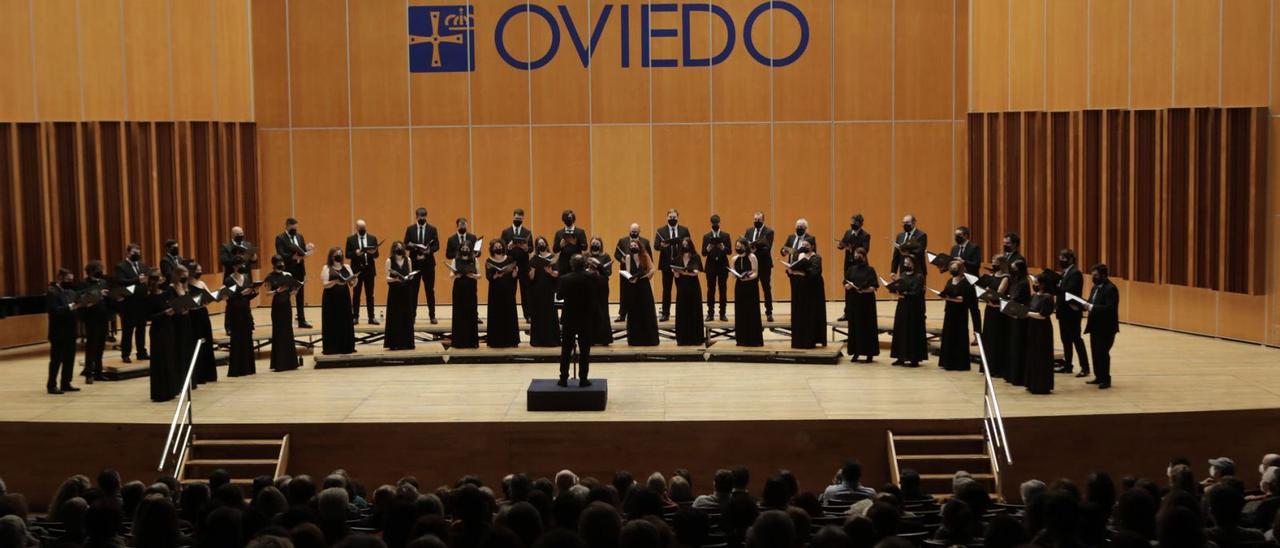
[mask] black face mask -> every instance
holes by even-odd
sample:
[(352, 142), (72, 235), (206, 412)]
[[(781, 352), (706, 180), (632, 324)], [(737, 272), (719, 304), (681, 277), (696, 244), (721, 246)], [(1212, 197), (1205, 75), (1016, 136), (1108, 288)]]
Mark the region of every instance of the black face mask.
[(859, 256), (855, 256), (854, 259), (854, 263), (860, 265), (865, 263), (866, 261), (865, 257)]
[(233, 237), (233, 241), (236, 243), (241, 243), (245, 240), (243, 235), (237, 235)]
[(398, 248), (393, 248), (393, 254), (398, 255), (402, 255), (405, 253), (405, 249), (400, 247), (396, 247)]
[(590, 250), (594, 253), (599, 253), (602, 249), (601, 245), (597, 244), (593, 244), (590, 246)]
[(682, 247), (683, 251), (688, 252), (692, 252), (693, 248), (692, 244), (686, 243), (682, 245)]
[(903, 226), (903, 231), (906, 232), (911, 232), (915, 226), (911, 223), (904, 223)]
[(191, 277), (197, 280), (201, 278), (203, 273), (199, 271), (191, 273)]
[(287, 233), (291, 236), (293, 236), (297, 234), (297, 229), (295, 228), (288, 228)]
[(634, 246), (629, 249), (630, 254), (634, 255), (638, 255), (640, 252), (640, 248), (638, 247), (634, 247)]
[(540, 252), (545, 252), (547, 249), (547, 244), (544, 242), (540, 242), (536, 244), (536, 250)]
[(458, 233), (461, 234), (466, 234), (467, 232), (467, 228), (465, 227), (462, 227), (458, 228)]
[(1064, 269), (1069, 266), (1069, 262), (1065, 259), (1061, 258), (1058, 259), (1058, 264), (1060, 268), (1064, 268)]
[(175, 256), (179, 256), (179, 247), (176, 246), (171, 248), (170, 249), (169, 254)]
[(577, 218), (573, 215), (569, 215), (562, 218), (562, 222), (563, 222), (565, 226), (572, 226)]
[(1006, 253), (1008, 253), (1012, 251), (1012, 246), (1008, 244), (1004, 244), (1001, 249)]
[(425, 217), (421, 218), (418, 218), (417, 223), (419, 225), (425, 225), (426, 223), (427, 222)]
[(1106, 279), (1100, 276), (1095, 275), (1091, 277), (1094, 285), (1100, 285), (1106, 281)]
[(340, 254), (338, 254), (333, 257), (333, 261), (336, 265), (336, 263), (341, 263), (343, 260), (343, 256)]
[(359, 235), (365, 235), (366, 233), (366, 229), (362, 228), (360, 229), (357, 230), (357, 231)]
[(678, 225), (678, 219), (668, 219), (668, 225), (673, 227)]
[(633, 231), (634, 232), (630, 232), (630, 238), (635, 239), (639, 238), (639, 232)]
[(745, 247), (739, 246), (735, 248), (735, 253), (742, 255), (746, 254), (747, 251)]
[(245, 266), (241, 266), (237, 268), (237, 272), (241, 274), (247, 274), (248, 272), (248, 267)]
[(129, 256), (129, 257), (131, 261), (136, 262), (140, 261), (141, 257), (141, 253), (134, 253)]
[(514, 220), (513, 221), (513, 225), (517, 227), (521, 226), (523, 222), (521, 219), (516, 219)]
[(960, 275), (960, 273), (959, 269), (956, 269), (952, 268), (954, 269), (949, 269), (950, 274), (954, 277), (956, 277)]
[(855, 223), (850, 225), (852, 231), (857, 232), (861, 230), (862, 226), (863, 225)]
[(103, 279), (104, 275), (103, 272), (99, 271), (98, 272), (94, 272), (91, 276), (96, 279)]
[(758, 228), (756, 229), (762, 228), (764, 223), (761, 221), (754, 221), (753, 224), (754, 228)]
[(802, 227), (798, 227), (795, 231), (798, 236), (802, 236), (806, 233), (806, 229)]
[(719, 231), (720, 227), (720, 225), (718, 224), (713, 224), (712, 226), (712, 230), (715, 231)]
[(187, 277), (182, 277), (178, 279), (179, 284), (180, 283), (185, 284), (187, 283), (189, 278)]
[(957, 244), (962, 244), (966, 241), (964, 236), (960, 235), (955, 235), (954, 239)]

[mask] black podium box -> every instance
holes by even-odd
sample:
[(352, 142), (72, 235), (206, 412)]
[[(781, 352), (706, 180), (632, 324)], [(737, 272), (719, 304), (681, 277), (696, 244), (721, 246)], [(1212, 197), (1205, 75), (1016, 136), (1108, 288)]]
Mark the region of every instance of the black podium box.
[(591, 379), (592, 385), (588, 387), (579, 387), (577, 379), (570, 379), (568, 388), (557, 386), (557, 379), (533, 379), (527, 391), (527, 411), (603, 411), (607, 407), (608, 389), (607, 379)]

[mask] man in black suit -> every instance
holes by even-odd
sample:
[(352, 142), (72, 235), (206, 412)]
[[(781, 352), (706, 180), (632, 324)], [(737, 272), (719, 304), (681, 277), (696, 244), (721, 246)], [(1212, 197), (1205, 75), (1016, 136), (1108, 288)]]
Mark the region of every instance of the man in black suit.
[(71, 384), (76, 351), (77, 327), (76, 312), (78, 296), (74, 284), (74, 275), (69, 269), (59, 268), (57, 281), (49, 286), (46, 296), (46, 308), (48, 316), (48, 338), (50, 346), (50, 358), (46, 387), (49, 394), (80, 391)]
[(1069, 293), (1080, 297), (1083, 293), (1083, 277), (1076, 264), (1076, 255), (1072, 249), (1062, 249), (1058, 256), (1058, 265), (1062, 277), (1056, 296), (1055, 314), (1058, 319), (1059, 335), (1063, 347), (1064, 357), (1056, 371), (1060, 373), (1070, 373), (1072, 369), (1073, 353), (1078, 351), (1081, 369), (1076, 377), (1087, 377), (1090, 372), (1089, 360), (1081, 332), (1082, 312), (1068, 302), (1065, 295)]
[[(102, 359), (105, 348), (109, 317), (109, 306), (106, 300), (78, 309), (80, 319), (83, 324), (85, 343), (84, 369), (82, 373), (85, 377), (86, 384), (91, 384), (96, 380), (104, 380)], [(101, 261), (92, 260), (85, 267), (85, 278), (82, 284), (82, 291), (87, 292), (96, 291), (105, 296), (109, 288), (105, 278)]]
[(1006, 259), (1006, 264), (1011, 264), (1018, 260), (1025, 260), (1025, 258), (1020, 252), (1020, 235), (1016, 232), (1007, 232), (1002, 239), (1002, 252)]
[[(435, 261), (434, 254), (440, 250), (440, 244), (436, 227), (427, 222), (427, 209), (421, 207), (416, 210), (416, 222), (407, 227), (403, 241), (410, 256), (412, 268), (421, 273), (416, 277), (421, 281), (425, 291), (428, 308), (430, 323), (437, 324), (435, 308), (436, 300), (434, 287), (435, 279)], [(413, 285), (414, 300), (417, 302), (418, 281), (410, 280)]]
[(898, 234), (894, 240), (895, 245), (893, 251), (890, 272), (894, 277), (899, 273), (902, 261), (902, 254), (898, 248), (910, 241), (915, 241), (916, 245), (914, 254), (916, 270), (921, 273), (922, 277), (927, 275), (928, 269), (921, 266), (927, 263), (925, 253), (928, 247), (927, 234), (923, 231), (918, 229), (916, 219), (913, 215), (909, 214), (903, 217), (903, 231)]
[(808, 242), (810, 252), (817, 252), (817, 243), (815, 238), (812, 234), (808, 233), (808, 224), (806, 219), (801, 218), (796, 220), (795, 233), (788, 235), (783, 247), (780, 252), (790, 262), (795, 253), (800, 241)]
[(1095, 378), (1087, 384), (1097, 384), (1100, 389), (1111, 388), (1110, 363), (1110, 352), (1118, 332), (1118, 313), (1119, 295), (1118, 288), (1109, 281), (1109, 269), (1104, 263), (1093, 266), (1092, 273), (1093, 285), (1086, 309), (1088, 313), (1088, 321), (1084, 332), (1090, 334), (1090, 350), (1093, 356)]
[(531, 280), (527, 276), (531, 242), (534, 238), (531, 228), (524, 225), (524, 209), (516, 208), (513, 212), (512, 225), (504, 229), (501, 234), (501, 239), (504, 243), (509, 255), (516, 263), (516, 279), (519, 289), (523, 317), (528, 320), (531, 314), (530, 301)]
[[(855, 250), (862, 249), (864, 253), (869, 253), (871, 245), (871, 235), (863, 229), (864, 219), (863, 215), (859, 213), (852, 216), (850, 220), (850, 229), (846, 231), (842, 237), (837, 243), (836, 248), (845, 252), (844, 263), (844, 269), (847, 270), (854, 262)], [(847, 321), (847, 310), (845, 310), (837, 321)]]
[[(626, 263), (628, 256), (628, 251), (632, 242), (637, 243), (644, 251), (652, 256), (652, 248), (648, 239), (643, 238), (640, 234), (640, 227), (636, 222), (630, 225), (628, 235), (618, 239), (616, 244), (613, 255), (619, 266)], [(619, 297), (619, 315), (615, 321), (620, 322), (625, 322), (628, 312), (628, 306), (627, 299), (628, 291), (621, 291)]]
[[(298, 231), (298, 220), (291, 217), (285, 221), (285, 232), (276, 236), (275, 241), (276, 254), (283, 258), (286, 272), (301, 282), (305, 281), (306, 272), (305, 259), (314, 249), (314, 245), (306, 242), (304, 238)], [(298, 328), (309, 328), (313, 326), (305, 320), (305, 285), (296, 291), (296, 310)]]
[(579, 353), (579, 387), (590, 386), (589, 373), (591, 340), (593, 332), (593, 323), (596, 319), (595, 288), (596, 282), (586, 270), (586, 261), (582, 255), (576, 254), (569, 259), (569, 273), (559, 276), (557, 292), (564, 300), (561, 321), (562, 350), (560, 362), (559, 386), (567, 386), (570, 364), (575, 344)]
[(469, 224), (467, 218), (460, 217), (455, 220), (456, 229), (456, 233), (448, 238), (446, 245), (446, 259), (453, 260), (457, 258), (460, 250), (465, 248), (473, 250), (474, 256), (478, 258), (481, 254), (478, 252), (474, 252), (474, 246), (478, 238), (473, 234), (469, 233)]
[(221, 266), (224, 277), (233, 273), (238, 265), (251, 259), (248, 255), (249, 245), (245, 238), (244, 230), (240, 227), (236, 226), (231, 228), (231, 240), (221, 245), (219, 251), (219, 262)]
[(569, 261), (573, 255), (586, 253), (590, 240), (586, 231), (576, 227), (576, 215), (571, 209), (567, 209), (562, 212), (562, 219), (563, 227), (555, 232), (552, 247), (553, 253), (557, 253), (557, 271), (562, 272), (568, 272), (570, 268)]
[(975, 243), (971, 241), (971, 230), (966, 226), (960, 226), (955, 229), (954, 233), (955, 245), (952, 246), (949, 254), (955, 259), (960, 259), (963, 263), (965, 268), (965, 272), (974, 275), (981, 275), (981, 264), (982, 256), (981, 247)]
[(184, 265), (184, 260), (180, 255), (180, 249), (177, 241), (173, 239), (167, 239), (164, 243), (164, 255), (162, 255), (160, 262), (160, 269), (162, 274), (166, 281), (166, 285), (171, 284), (174, 279), (173, 273), (178, 266)]
[(139, 360), (149, 360), (145, 343), (147, 320), (145, 308), (146, 289), (145, 284), (149, 267), (143, 263), (140, 246), (135, 243), (129, 243), (126, 248), (126, 258), (115, 267), (114, 278), (115, 284), (120, 287), (134, 286), (134, 291), (116, 305), (122, 322), (122, 335), (120, 339), (120, 347), (124, 363), (131, 363), (130, 355), (134, 342), (138, 350), (136, 356)]
[(671, 302), (671, 291), (674, 278), (670, 266), (679, 252), (680, 242), (691, 236), (687, 227), (679, 226), (679, 214), (675, 208), (667, 210), (667, 225), (659, 228), (656, 232), (655, 239), (655, 245), (660, 254), (659, 261), (659, 269), (662, 273), (662, 310), (659, 321), (668, 321)]
[(751, 245), (751, 249), (757, 258), (758, 268), (758, 277), (763, 293), (766, 316), (766, 321), (773, 322), (772, 308), (771, 273), (773, 267), (771, 254), (774, 241), (774, 229), (765, 226), (763, 212), (757, 210), (753, 215), (753, 226), (747, 229), (744, 236)]
[(345, 252), (350, 261), (350, 265), (357, 277), (352, 296), (352, 323), (358, 323), (358, 318), (362, 291), (365, 297), (368, 322), (371, 326), (380, 324), (374, 317), (374, 287), (376, 272), (376, 260), (380, 254), (378, 248), (378, 239), (373, 235), (368, 233), (366, 222), (362, 219), (356, 221), (356, 232), (346, 238)]
[(714, 309), (717, 287), (719, 291), (720, 321), (727, 321), (726, 309), (727, 293), (727, 283), (729, 264), (727, 251), (732, 249), (732, 241), (729, 234), (720, 230), (721, 217), (717, 214), (713, 214), (710, 219), (712, 230), (703, 236), (701, 248), (704, 258), (704, 268), (707, 278), (707, 287), (706, 300), (708, 311), (706, 320), (714, 320)]

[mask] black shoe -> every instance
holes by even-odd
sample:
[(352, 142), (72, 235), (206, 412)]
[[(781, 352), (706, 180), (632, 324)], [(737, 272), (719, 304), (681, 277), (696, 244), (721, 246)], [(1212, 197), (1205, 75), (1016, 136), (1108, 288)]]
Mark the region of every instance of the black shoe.
[(1058, 367), (1054, 368), (1054, 373), (1064, 374), (1068, 374), (1072, 372), (1071, 367), (1062, 366), (1064, 367)]
[(567, 387), (567, 380), (562, 378), (557, 381), (557, 386), (562, 387)]
[(1108, 381), (1106, 382), (1098, 383), (1098, 388), (1101, 389), (1108, 389), (1111, 387), (1111, 383)]
[(1081, 371), (1075, 375), (1077, 378), (1081, 378), (1089, 376), (1090, 372), (1086, 370)]
[(847, 316), (842, 314), (836, 321), (842, 321), (840, 322), (847, 321)]
[(664, 313), (660, 317), (658, 321), (660, 322), (664, 322), (669, 321), (669, 315)]
[(369, 318), (367, 323), (370, 325), (380, 325), (380, 322), (373, 318)]
[(582, 379), (579, 383), (579, 387), (588, 387), (592, 386), (592, 382), (586, 379)]
[(141, 361), (149, 361), (150, 357), (148, 353), (143, 352), (139, 352), (137, 356), (137, 359)]
[(85, 375), (85, 384), (90, 385), (94, 383), (95, 377), (94, 375)]
[(75, 387), (71, 385), (61, 386), (60, 390), (64, 392), (77, 392), (81, 390), (80, 388)]
[(766, 317), (766, 321), (769, 322), (773, 322), (775, 321), (774, 318), (771, 313), (767, 313)]
[(431, 317), (429, 321), (431, 325), (436, 325), (438, 322), (437, 318), (433, 317)]
[(358, 318), (353, 318), (352, 321), (353, 326), (358, 325)]
[(132, 361), (129, 356), (124, 356), (122, 359), (123, 363), (130, 364), (128, 363), (132, 363)]
[(104, 374), (100, 373), (95, 373), (91, 378), (95, 381), (107, 381), (108, 379)]
[(728, 322), (726, 314), (722, 313), (721, 313), (719, 319), (723, 322)]
[(1086, 384), (1101, 384), (1101, 381), (1095, 378), (1095, 379), (1088, 381), (1086, 381)]
[(308, 329), (314, 327), (309, 323), (304, 320), (299, 320), (298, 323), (298, 328), (304, 329)]
[(895, 360), (890, 364), (896, 366), (903, 365), (904, 362), (901, 360)]
[(47, 387), (47, 393), (53, 395), (60, 395), (64, 393), (63, 391), (55, 387)]
[(706, 317), (704, 321), (714, 321), (714, 314), (713, 312), (709, 312)]

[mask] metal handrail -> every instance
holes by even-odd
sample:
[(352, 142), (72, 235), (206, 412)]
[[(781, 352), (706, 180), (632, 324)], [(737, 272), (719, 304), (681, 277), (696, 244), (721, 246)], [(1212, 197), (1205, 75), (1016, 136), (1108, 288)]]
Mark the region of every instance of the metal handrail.
[(984, 396), (984, 424), (987, 428), (988, 436), (994, 446), (1002, 451), (1008, 464), (1013, 463), (1003, 419), (989, 368), (984, 345), (979, 337), (977, 340), (985, 383)]
[(179, 463), (185, 455), (191, 440), (193, 424), (193, 417), (191, 401), (191, 392), (194, 368), (197, 362), (204, 339), (197, 339), (187, 371), (184, 383), (180, 390), (179, 397), (174, 416), (171, 422), (157, 470), (161, 472), (165, 471), (167, 460), (175, 454)]

